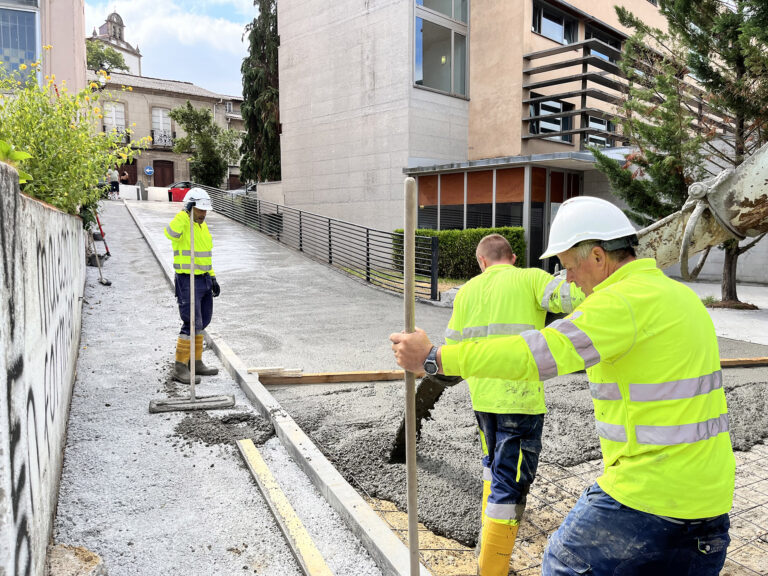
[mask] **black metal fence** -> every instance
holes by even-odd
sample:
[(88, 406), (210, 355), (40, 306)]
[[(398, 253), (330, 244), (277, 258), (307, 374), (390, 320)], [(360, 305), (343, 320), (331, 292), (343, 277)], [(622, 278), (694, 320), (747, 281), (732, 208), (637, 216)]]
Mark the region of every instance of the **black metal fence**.
[[(396, 293), (403, 293), (403, 234), (377, 230), (260, 200), (256, 198), (203, 186), (208, 191), (215, 211), (271, 237), (279, 242), (295, 249), (316, 260), (326, 263), (355, 278)], [(416, 296), (426, 299), (439, 300), (437, 279), (438, 261), (438, 238), (416, 236)]]

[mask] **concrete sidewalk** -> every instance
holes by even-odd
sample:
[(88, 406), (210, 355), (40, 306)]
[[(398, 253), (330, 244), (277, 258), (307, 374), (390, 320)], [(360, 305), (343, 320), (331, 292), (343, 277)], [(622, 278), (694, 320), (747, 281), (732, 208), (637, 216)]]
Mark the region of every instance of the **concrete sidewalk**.
[(210, 350), (203, 353), (205, 363), (220, 367), (219, 375), (204, 377), (195, 392), (200, 396), (235, 394), (235, 408), (208, 412), (149, 414), (149, 400), (188, 396), (188, 387), (171, 380), (175, 345), (180, 323), (174, 297), (150, 249), (122, 203), (105, 202), (101, 218), (112, 257), (105, 262), (103, 273), (113, 283), (109, 288), (98, 283), (98, 269), (87, 267), (81, 339), (53, 537), (54, 543), (84, 547), (100, 556), (110, 576), (140, 576), (179, 574), (194, 576), (257, 574), (264, 576), (297, 576), (303, 574), (233, 441), (251, 437), (334, 574), (350, 576), (381, 576), (381, 571), (342, 520), (291, 459), (266, 418), (259, 414)]

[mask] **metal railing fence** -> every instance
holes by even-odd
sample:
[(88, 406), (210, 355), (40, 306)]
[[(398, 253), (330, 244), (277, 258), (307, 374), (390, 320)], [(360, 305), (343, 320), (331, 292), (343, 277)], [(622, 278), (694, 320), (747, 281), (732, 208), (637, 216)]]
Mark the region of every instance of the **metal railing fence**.
[[(208, 191), (216, 212), (252, 228), (316, 260), (327, 264), (357, 279), (396, 293), (403, 293), (403, 234), (378, 230), (268, 202), (244, 195), (238, 195), (211, 187), (200, 186)], [(421, 298), (435, 300), (439, 299), (437, 279), (438, 261), (438, 238), (416, 236), (416, 295)]]

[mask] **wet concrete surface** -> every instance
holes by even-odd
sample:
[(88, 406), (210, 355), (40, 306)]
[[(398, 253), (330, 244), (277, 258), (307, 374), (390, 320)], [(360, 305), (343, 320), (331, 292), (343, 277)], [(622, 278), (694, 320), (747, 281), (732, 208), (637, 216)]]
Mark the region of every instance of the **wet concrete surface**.
[[(349, 370), (375, 370), (395, 368), (386, 336), (402, 327), (402, 298), (380, 292), (349, 278), (247, 228), (215, 214), (208, 221), (214, 237), (214, 265), (222, 289), (211, 328), (223, 336), (239, 356), (251, 366), (280, 366), (322, 372)], [(371, 495), (391, 501), (405, 510), (405, 466), (387, 461), (404, 405), (402, 382), (356, 384), (284, 386), (270, 388), (276, 398), (352, 484)], [(434, 419), (425, 423), (419, 445), (419, 518), (428, 528), (467, 544), (473, 544), (478, 530), (481, 487), (480, 446), (465, 382), (446, 391), (433, 412)], [(542, 466), (571, 466), (597, 459), (600, 453), (585, 373), (555, 378), (544, 384), (549, 412), (546, 418), (541, 459)], [(768, 367), (724, 369), (725, 387), (730, 409), (732, 439), (737, 450), (745, 450), (768, 437)], [(141, 203), (130, 206), (162, 247), (162, 228), (175, 208), (165, 204)], [(416, 320), (436, 343), (441, 341), (451, 310), (422, 304), (417, 307)], [(721, 357), (768, 356), (768, 346), (720, 337)]]

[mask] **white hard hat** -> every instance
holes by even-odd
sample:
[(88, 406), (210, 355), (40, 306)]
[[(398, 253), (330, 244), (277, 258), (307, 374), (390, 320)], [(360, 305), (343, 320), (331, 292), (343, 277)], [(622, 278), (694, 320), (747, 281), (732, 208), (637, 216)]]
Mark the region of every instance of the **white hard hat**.
[(584, 241), (591, 240), (597, 240), (604, 241), (627, 238), (627, 242), (617, 244), (606, 249), (616, 249), (637, 244), (636, 231), (627, 217), (619, 207), (605, 200), (596, 197), (586, 196), (580, 196), (566, 200), (559, 208), (551, 227), (547, 249), (540, 257), (541, 260), (561, 253)]
[(185, 209), (189, 207), (189, 203), (194, 203), (193, 206), (201, 210), (209, 211), (213, 210), (213, 208), (210, 197), (206, 191), (198, 187), (194, 187), (189, 190), (184, 197), (183, 202), (185, 206)]

